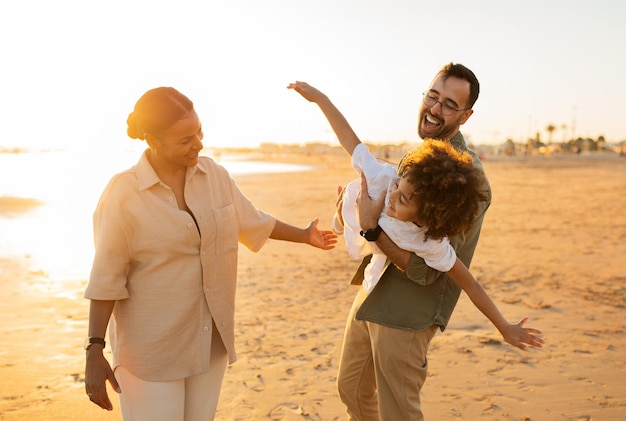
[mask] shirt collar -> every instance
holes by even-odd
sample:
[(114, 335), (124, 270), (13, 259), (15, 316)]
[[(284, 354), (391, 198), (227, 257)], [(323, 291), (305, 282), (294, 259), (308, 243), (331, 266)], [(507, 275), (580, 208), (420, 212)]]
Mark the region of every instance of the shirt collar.
[(450, 144), (452, 144), (456, 150), (466, 150), (467, 148), (464, 138), (461, 132), (459, 130), (450, 140)]
[[(139, 161), (136, 166), (137, 176), (139, 184), (139, 189), (142, 190), (148, 189), (156, 184), (161, 183), (161, 181), (149, 161), (147, 156), (150, 149), (146, 149), (143, 153)], [(201, 158), (196, 166), (187, 168), (186, 180), (188, 180), (198, 171), (204, 173), (208, 173), (208, 162)]]

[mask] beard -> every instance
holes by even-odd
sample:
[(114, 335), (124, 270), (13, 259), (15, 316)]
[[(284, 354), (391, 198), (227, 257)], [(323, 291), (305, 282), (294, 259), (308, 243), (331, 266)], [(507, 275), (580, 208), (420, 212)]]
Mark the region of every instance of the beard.
[(460, 125), (460, 118), (456, 118), (452, 121), (447, 122), (441, 117), (434, 116), (424, 109), (419, 114), (418, 133), (419, 137), (423, 139), (429, 138), (434, 139), (448, 141), (459, 131)]

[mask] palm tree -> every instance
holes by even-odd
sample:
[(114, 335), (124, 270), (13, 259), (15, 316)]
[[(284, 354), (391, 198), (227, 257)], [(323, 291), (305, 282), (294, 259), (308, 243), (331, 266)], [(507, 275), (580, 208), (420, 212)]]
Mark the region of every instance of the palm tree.
[(551, 144), (552, 142), (552, 135), (556, 128), (553, 124), (549, 124), (546, 128), (546, 130), (548, 133), (548, 143)]

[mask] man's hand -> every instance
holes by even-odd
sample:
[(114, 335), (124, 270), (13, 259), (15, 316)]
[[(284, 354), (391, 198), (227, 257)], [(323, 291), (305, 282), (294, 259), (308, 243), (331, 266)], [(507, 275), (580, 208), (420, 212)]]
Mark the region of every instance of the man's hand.
[(336, 216), (338, 220), (342, 227), (345, 225), (343, 219), (342, 215), (343, 201), (344, 195), (346, 188), (347, 187), (338, 186), (337, 189), (337, 197), (335, 205), (336, 205)]
[(356, 199), (360, 227), (364, 230), (373, 229), (378, 225), (378, 221), (384, 207), (385, 196), (383, 193), (378, 200), (374, 201), (369, 197), (366, 176), (362, 173), (361, 176), (361, 189)]

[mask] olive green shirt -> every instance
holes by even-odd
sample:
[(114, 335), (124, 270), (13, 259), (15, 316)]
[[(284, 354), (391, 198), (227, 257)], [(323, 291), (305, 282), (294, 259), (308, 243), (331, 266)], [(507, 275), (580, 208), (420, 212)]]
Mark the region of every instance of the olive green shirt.
[[(356, 315), (357, 320), (368, 321), (396, 328), (419, 331), (438, 324), (443, 332), (447, 325), (460, 295), (461, 289), (445, 274), (427, 266), (422, 258), (412, 253), (406, 273), (399, 270), (393, 263), (386, 269), (377, 285), (364, 301)], [(479, 212), (471, 229), (467, 234), (450, 238), (451, 243), (461, 261), (469, 268), (477, 244), (485, 213), (491, 202), (491, 190), (487, 180), (486, 187), (490, 201), (481, 202)], [(475, 165), (484, 171), (478, 156), (468, 148), (460, 131), (449, 141), (457, 150), (466, 151), (472, 156)], [(358, 271), (352, 283), (357, 283), (361, 276)], [(361, 271), (367, 263), (364, 259)]]

